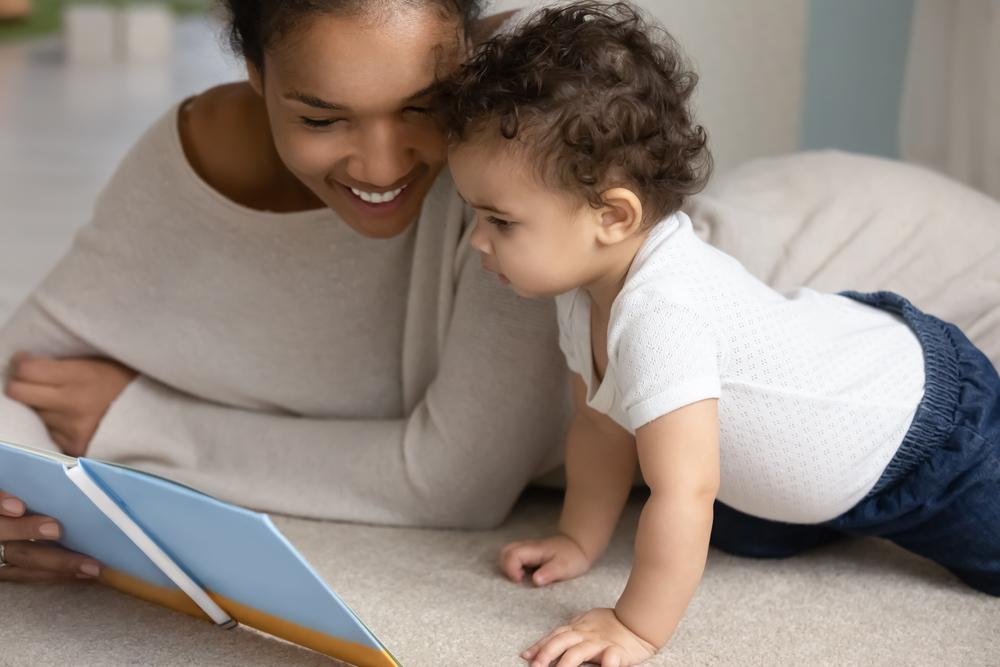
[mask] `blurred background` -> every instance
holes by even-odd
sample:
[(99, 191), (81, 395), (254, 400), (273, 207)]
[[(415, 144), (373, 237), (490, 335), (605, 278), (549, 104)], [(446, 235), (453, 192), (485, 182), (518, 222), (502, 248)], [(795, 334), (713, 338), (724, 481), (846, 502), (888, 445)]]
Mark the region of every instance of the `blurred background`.
[[(696, 104), (700, 118), (708, 129), (719, 173), (756, 157), (795, 151), (834, 148), (923, 163), (1000, 198), (1000, 0), (640, 0), (678, 39), (702, 76)], [(75, 2), (71, 0), (0, 0), (0, 322), (67, 249), (75, 230), (89, 219), (95, 198), (126, 150), (172, 103), (218, 83), (242, 78), (242, 63), (228, 53), (211, 0), (172, 0), (160, 2)], [(497, 11), (540, 4), (529, 0), (499, 0), (492, 8)]]

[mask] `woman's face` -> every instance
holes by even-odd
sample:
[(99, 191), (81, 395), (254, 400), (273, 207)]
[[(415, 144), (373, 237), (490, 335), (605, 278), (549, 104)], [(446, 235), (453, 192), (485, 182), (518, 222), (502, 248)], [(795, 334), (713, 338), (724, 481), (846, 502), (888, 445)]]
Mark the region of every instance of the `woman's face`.
[(446, 162), (446, 143), (426, 111), (429, 100), (425, 90), (457, 65), (464, 50), (459, 19), (448, 21), (429, 8), (402, 7), (378, 18), (317, 15), (277, 42), (266, 55), (262, 74), (250, 73), (264, 97), (276, 149), (288, 169), (355, 230), (371, 238), (389, 238), (403, 232), (418, 216), (423, 200)]

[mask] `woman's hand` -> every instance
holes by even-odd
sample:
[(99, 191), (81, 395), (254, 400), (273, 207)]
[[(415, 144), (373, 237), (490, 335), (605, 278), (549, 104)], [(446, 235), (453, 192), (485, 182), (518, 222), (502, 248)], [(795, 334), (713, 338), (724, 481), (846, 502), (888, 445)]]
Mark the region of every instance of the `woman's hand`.
[(43, 422), (54, 443), (70, 456), (83, 456), (101, 421), (113, 402), (136, 376), (136, 372), (117, 362), (101, 359), (73, 359), (59, 360), (32, 356), (22, 353), (13, 357), (5, 392), (8, 397), (35, 410)]
[(502, 550), (500, 558), (500, 568), (507, 577), (517, 583), (521, 582), (527, 569), (537, 568), (532, 576), (532, 582), (537, 586), (543, 586), (559, 581), (572, 579), (585, 573), (591, 568), (592, 561), (575, 541), (564, 535), (557, 535), (545, 539), (524, 541), (509, 544)]
[(61, 583), (96, 579), (100, 574), (100, 564), (92, 559), (45, 543), (57, 540), (61, 534), (61, 527), (53, 519), (42, 516), (25, 516), (26, 509), (23, 502), (12, 496), (0, 491), (0, 544), (3, 548), (3, 561), (0, 565), (0, 581), (32, 583)]
[(606, 667), (628, 667), (642, 663), (656, 654), (657, 648), (635, 634), (619, 621), (612, 609), (594, 609), (574, 619), (569, 625), (558, 628), (526, 650), (520, 655), (534, 667), (547, 667), (557, 659), (556, 667), (577, 667), (585, 663), (594, 663)]

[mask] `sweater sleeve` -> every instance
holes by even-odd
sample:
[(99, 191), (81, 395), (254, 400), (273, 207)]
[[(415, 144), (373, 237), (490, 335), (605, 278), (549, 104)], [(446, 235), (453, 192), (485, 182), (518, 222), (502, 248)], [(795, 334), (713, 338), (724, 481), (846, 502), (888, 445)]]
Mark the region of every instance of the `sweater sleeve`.
[(223, 406), (192, 397), (142, 375), (126, 389), (108, 412), (91, 445), (90, 455), (139, 467), (188, 484), (224, 499), (269, 511), (314, 518), (384, 524), (476, 528), (493, 527), (505, 518), (516, 499), (561, 442), (570, 406), (566, 369), (558, 348), (555, 310), (551, 301), (525, 301), (505, 289), (479, 268), (476, 253), (469, 253), (460, 271), (453, 311), (437, 374), (423, 399), (404, 419), (364, 420), (305, 418)]

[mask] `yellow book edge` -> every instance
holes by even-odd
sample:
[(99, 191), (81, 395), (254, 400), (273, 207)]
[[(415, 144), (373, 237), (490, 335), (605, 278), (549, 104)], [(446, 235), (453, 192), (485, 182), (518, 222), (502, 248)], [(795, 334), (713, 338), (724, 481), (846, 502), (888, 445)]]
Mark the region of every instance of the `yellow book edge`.
[[(334, 658), (348, 662), (359, 667), (400, 667), (396, 660), (385, 651), (337, 638), (271, 615), (208, 591), (211, 598), (233, 618), (246, 625)], [(155, 585), (117, 570), (106, 568), (99, 577), (101, 582), (126, 594), (211, 622), (205, 613), (185, 594), (180, 590)]]

